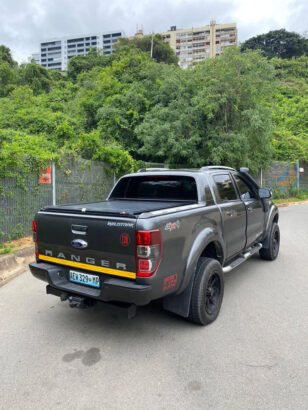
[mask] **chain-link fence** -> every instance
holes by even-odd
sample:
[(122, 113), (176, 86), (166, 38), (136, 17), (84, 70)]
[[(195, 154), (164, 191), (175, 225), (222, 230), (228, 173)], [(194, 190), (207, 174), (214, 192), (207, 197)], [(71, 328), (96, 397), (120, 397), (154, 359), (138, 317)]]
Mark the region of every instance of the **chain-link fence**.
[[(39, 176), (37, 172), (27, 176), (22, 186), (17, 180), (9, 179), (1, 179), (2, 191), (0, 198), (0, 243), (9, 239), (13, 239), (31, 234), (31, 222), (36, 212), (42, 207), (53, 203), (53, 184), (39, 183)], [(81, 160), (75, 160), (68, 158), (60, 167), (56, 167), (55, 190), (54, 194), (57, 204), (66, 204), (99, 201), (104, 200), (107, 196), (115, 182), (115, 176), (100, 162)], [(261, 171), (257, 180), (262, 186), (271, 188), (275, 194), (280, 193), (286, 196), (292, 189), (297, 188), (308, 191), (308, 164), (300, 161), (295, 163), (279, 162), (274, 163), (267, 169)]]
[[(21, 237), (26, 236), (31, 234), (31, 223), (36, 212), (42, 207), (53, 203), (53, 183), (39, 183), (39, 172), (27, 175), (22, 185), (19, 181), (12, 179), (1, 179), (0, 183), (2, 187), (0, 199), (0, 242)], [(55, 167), (55, 190), (56, 204), (66, 204), (86, 202), (100, 201), (106, 198), (112, 187), (115, 181), (115, 176), (100, 162), (68, 159), (62, 162), (61, 167)]]

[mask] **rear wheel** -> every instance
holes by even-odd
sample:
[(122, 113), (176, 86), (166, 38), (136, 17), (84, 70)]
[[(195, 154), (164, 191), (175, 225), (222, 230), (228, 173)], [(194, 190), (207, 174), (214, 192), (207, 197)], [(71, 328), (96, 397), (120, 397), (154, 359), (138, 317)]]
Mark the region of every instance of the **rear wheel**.
[(213, 322), (218, 316), (222, 302), (224, 290), (224, 284), (222, 268), (220, 264), (217, 260), (209, 258), (202, 258), (198, 264), (193, 286), (192, 293), (189, 315), (188, 319), (193, 322), (202, 325), (206, 325)]
[(268, 240), (269, 246), (268, 248), (261, 248), (259, 252), (261, 258), (267, 260), (275, 260), (277, 257), (279, 252), (280, 242), (280, 232), (279, 227), (277, 223), (273, 223), (270, 231)]

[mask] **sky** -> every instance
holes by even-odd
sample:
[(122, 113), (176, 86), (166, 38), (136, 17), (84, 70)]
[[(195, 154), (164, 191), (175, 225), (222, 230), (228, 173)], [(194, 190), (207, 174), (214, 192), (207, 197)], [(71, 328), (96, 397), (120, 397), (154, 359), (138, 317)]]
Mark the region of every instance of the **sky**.
[(15, 59), (19, 62), (25, 62), (32, 53), (38, 51), (40, 42), (56, 37), (96, 33), (113, 30), (123, 30), (126, 35), (133, 35), (137, 28), (143, 28), (144, 33), (167, 31), (173, 24), (180, 28), (198, 27), (208, 25), (212, 19), (219, 23), (237, 23), (240, 42), (258, 34), (282, 28), (303, 34), (308, 32), (308, 0), (302, 0), (135, 0), (10, 0), (0, 0), (0, 43), (10, 48)]

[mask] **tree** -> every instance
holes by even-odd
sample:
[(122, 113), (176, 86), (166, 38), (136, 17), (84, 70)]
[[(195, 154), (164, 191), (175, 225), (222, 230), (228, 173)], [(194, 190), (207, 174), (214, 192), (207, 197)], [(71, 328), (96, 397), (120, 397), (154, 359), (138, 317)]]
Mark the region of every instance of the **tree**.
[(103, 54), (103, 52), (95, 48), (91, 48), (89, 52), (84, 56), (82, 55), (76, 56), (69, 60), (68, 67), (68, 77), (73, 80), (76, 80), (79, 74), (83, 72), (87, 72), (91, 70), (95, 67), (104, 67), (110, 65), (113, 59), (112, 55), (108, 56)]
[(138, 127), (136, 132), (143, 144), (140, 153), (149, 159), (154, 160), (165, 161), (176, 166), (182, 165), (194, 167), (206, 164), (223, 164), (237, 167), (245, 165), (254, 170), (266, 165), (272, 158), (271, 110), (267, 107), (266, 103), (271, 97), (275, 85), (274, 76), (274, 66), (256, 52), (249, 52), (242, 54), (235, 48), (230, 48), (219, 58), (205, 61), (194, 68), (168, 78), (161, 88), (168, 87), (168, 92), (162, 102), (158, 104), (146, 114), (144, 120)]
[(248, 49), (255, 50), (261, 50), (262, 54), (267, 57), (270, 58), (276, 57), (285, 58), (299, 57), (308, 53), (308, 39), (294, 32), (289, 32), (284, 29), (279, 30), (271, 31), (270, 32), (253, 37), (244, 42), (241, 47), (241, 50), (244, 51)]
[(308, 57), (302, 56), (301, 58), (288, 60), (276, 58), (272, 60), (276, 68), (276, 75), (280, 81), (280, 87), (274, 95), (273, 114), (274, 132), (273, 144), (275, 151), (275, 158), (279, 160), (288, 161), (294, 161), (298, 159), (302, 159), (308, 161), (308, 119), (307, 115), (308, 109), (308, 86), (307, 82), (308, 76)]
[(0, 45), (0, 63), (2, 62), (6, 62), (9, 66), (10, 68), (14, 68), (18, 65), (17, 64), (12, 58), (10, 49), (4, 46), (5, 45)]
[(49, 75), (48, 70), (42, 66), (32, 63), (30, 64), (22, 64), (20, 67), (20, 81), (21, 85), (28, 85), (33, 91), (35, 95), (37, 95), (43, 92), (49, 92), (51, 84)]
[[(153, 36), (153, 57), (158, 63), (162, 62), (168, 64), (178, 64), (178, 59), (175, 54), (173, 49), (167, 43), (163, 41), (161, 35), (157, 34)], [(127, 52), (127, 50), (134, 47), (138, 48), (144, 52), (150, 52), (152, 47), (152, 35), (149, 35), (141, 37), (134, 37), (130, 39), (126, 38), (120, 38), (119, 42), (116, 46), (116, 52), (121, 53), (122, 51)]]
[(3, 62), (2, 63), (0, 59), (0, 97), (3, 97), (9, 94), (10, 91), (13, 90), (18, 81), (18, 76), (15, 70), (10, 67), (9, 63), (5, 61)]

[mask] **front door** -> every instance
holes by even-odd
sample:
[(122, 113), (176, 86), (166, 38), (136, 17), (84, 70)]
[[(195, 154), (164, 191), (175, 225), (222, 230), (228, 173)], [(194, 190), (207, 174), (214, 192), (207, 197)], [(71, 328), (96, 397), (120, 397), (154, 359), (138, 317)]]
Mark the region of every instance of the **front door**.
[(265, 215), (262, 203), (257, 194), (239, 175), (233, 174), (241, 199), (245, 205), (247, 213), (247, 242), (246, 247), (251, 245), (259, 239), (262, 234), (264, 229)]

